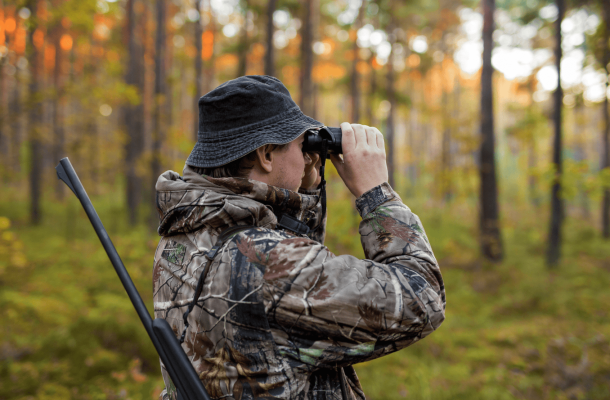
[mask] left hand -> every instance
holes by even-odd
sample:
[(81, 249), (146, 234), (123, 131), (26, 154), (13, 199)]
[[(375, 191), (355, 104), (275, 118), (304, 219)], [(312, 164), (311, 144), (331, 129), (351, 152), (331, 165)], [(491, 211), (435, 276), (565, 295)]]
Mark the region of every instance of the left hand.
[(304, 171), (304, 175), (302, 179), (300, 189), (303, 190), (316, 190), (318, 185), (322, 181), (319, 173), (321, 164), (320, 154), (311, 152), (313, 153), (303, 153), (306, 163)]

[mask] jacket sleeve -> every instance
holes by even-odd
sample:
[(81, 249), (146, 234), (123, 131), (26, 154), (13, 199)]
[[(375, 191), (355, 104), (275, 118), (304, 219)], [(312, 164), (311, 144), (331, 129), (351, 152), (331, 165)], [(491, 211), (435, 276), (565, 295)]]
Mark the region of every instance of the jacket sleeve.
[(350, 365), (379, 357), (406, 347), (423, 338), (439, 327), (445, 317), (445, 292), (440, 270), (420, 221), (401, 200), (388, 184), (384, 183), (361, 196), (356, 203), (363, 219), (360, 225), (361, 240), (367, 259), (361, 260), (349, 255), (336, 256), (321, 244), (305, 238), (283, 238), (267, 254), (264, 276), (264, 303), (272, 332), (281, 353), (297, 368), (320, 368)]

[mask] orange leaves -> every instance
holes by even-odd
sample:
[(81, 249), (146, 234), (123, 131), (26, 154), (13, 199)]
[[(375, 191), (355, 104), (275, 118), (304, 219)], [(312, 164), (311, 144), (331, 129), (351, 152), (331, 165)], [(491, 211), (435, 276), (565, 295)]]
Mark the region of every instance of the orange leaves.
[(314, 66), (312, 73), (313, 80), (317, 83), (330, 81), (343, 78), (345, 76), (346, 72), (345, 68), (330, 61), (322, 62)]
[(212, 57), (214, 48), (214, 34), (210, 29), (202, 33), (202, 49), (201, 58), (205, 61), (209, 60)]
[(4, 29), (6, 33), (12, 34), (15, 30), (17, 26), (15, 18), (9, 17), (4, 21)]
[(415, 68), (419, 66), (421, 61), (420, 57), (418, 54), (412, 53), (407, 59), (407, 65), (411, 68)]
[(0, 9), (0, 46), (3, 46), (5, 42), (4, 23), (4, 10), (2, 9)]
[(73, 45), (73, 41), (72, 37), (68, 34), (63, 34), (60, 40), (60, 45), (61, 49), (65, 51), (69, 51), (71, 50)]
[(33, 43), (34, 45), (37, 49), (41, 49), (43, 47), (44, 43), (44, 31), (40, 29), (36, 29), (32, 36)]
[(374, 70), (380, 70), (384, 66), (378, 63), (376, 58), (373, 58), (371, 63)]
[(15, 36), (14, 49), (16, 53), (20, 55), (24, 54), (26, 46), (26, 33), (25, 29), (21, 26), (18, 26), (16, 29)]
[(365, 75), (369, 73), (371, 69), (371, 67), (367, 62), (363, 61), (359, 61), (356, 66), (357, 72), (362, 75)]
[(290, 86), (295, 85), (298, 83), (300, 70), (298, 67), (294, 66), (287, 65), (282, 68), (282, 81), (285, 85)]
[(238, 61), (238, 57), (234, 54), (224, 54), (216, 59), (215, 66), (218, 70), (222, 70), (227, 68), (231, 68), (237, 65)]
[(49, 70), (53, 69), (55, 65), (55, 58), (56, 50), (54, 45), (49, 45), (45, 47), (44, 54), (44, 64), (46, 69)]

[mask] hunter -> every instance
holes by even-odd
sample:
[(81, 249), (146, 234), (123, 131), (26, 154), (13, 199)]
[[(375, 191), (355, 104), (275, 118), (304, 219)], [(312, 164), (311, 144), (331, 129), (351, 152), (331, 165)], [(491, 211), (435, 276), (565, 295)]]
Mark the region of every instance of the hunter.
[[(268, 76), (243, 76), (222, 84), (199, 99), (199, 138), (187, 160), (182, 176), (170, 170), (161, 175), (156, 184), (160, 241), (154, 259), (153, 284), (155, 317), (167, 319), (178, 337), (184, 336), (182, 345), (210, 396), (217, 399), (365, 399), (365, 395), (352, 365), (387, 355), (413, 344), (438, 328), (445, 318), (445, 292), (440, 270), (421, 222), (389, 184), (383, 135), (375, 128), (357, 124), (341, 123), (343, 155), (331, 155), (331, 160), (348, 190), (356, 197), (356, 207), (362, 218), (359, 231), (366, 259), (334, 254), (324, 245), (326, 219), (320, 199), (320, 154), (301, 151), (305, 133), (325, 125), (303, 114), (279, 79)], [(244, 226), (213, 255), (208, 254), (225, 228)], [(160, 398), (176, 400), (176, 390), (162, 364), (162, 372), (166, 387)], [(198, 282), (203, 275), (200, 295), (194, 299)], [(190, 304), (194, 306), (184, 322), (183, 317)]]

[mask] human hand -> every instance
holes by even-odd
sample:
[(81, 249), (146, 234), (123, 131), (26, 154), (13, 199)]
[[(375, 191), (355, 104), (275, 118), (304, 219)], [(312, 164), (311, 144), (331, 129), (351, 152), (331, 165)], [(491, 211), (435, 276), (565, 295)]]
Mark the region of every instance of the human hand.
[(319, 172), (321, 164), (320, 154), (316, 153), (311, 153), (303, 153), (306, 163), (300, 188), (302, 190), (315, 190), (320, 183), (321, 179)]
[(331, 154), (331, 160), (345, 184), (352, 194), (358, 198), (367, 191), (383, 183), (388, 181), (388, 173), (383, 135), (378, 129), (369, 126), (344, 122), (341, 126), (342, 132), (342, 146), (343, 156), (342, 160), (338, 155)]

